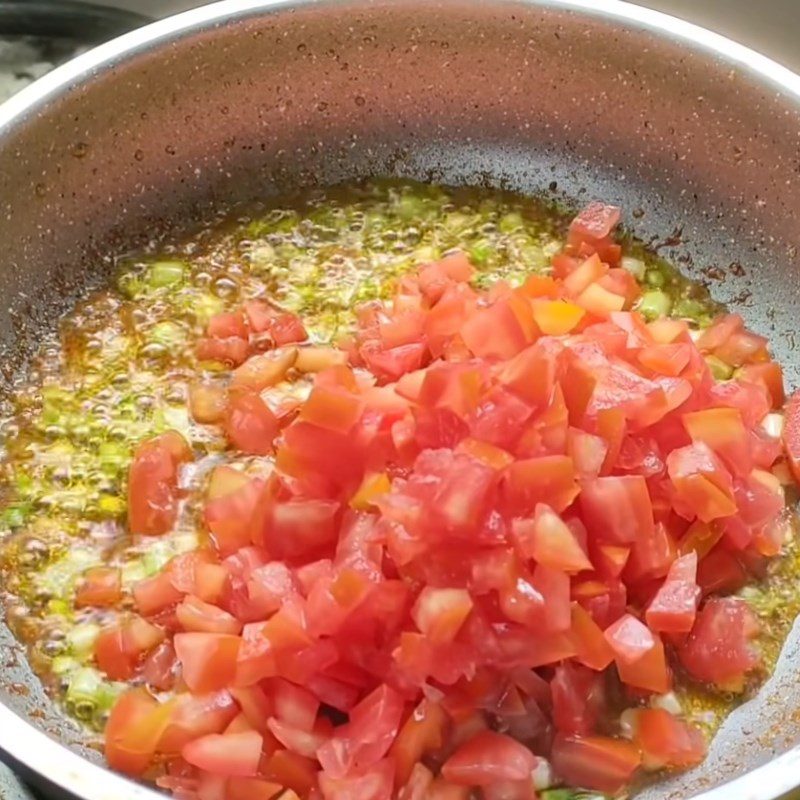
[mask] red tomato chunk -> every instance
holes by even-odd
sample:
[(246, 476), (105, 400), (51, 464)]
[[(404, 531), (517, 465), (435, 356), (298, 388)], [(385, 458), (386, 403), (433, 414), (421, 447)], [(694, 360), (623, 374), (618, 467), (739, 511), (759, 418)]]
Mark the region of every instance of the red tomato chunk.
[[(620, 210), (594, 202), (571, 223), (565, 250), (553, 259), (553, 277), (532, 276), (517, 289), (501, 283), (480, 292), (469, 283), (475, 271), (464, 254), (458, 252), (401, 279), (392, 301), (359, 309), (356, 336), (317, 372), (309, 396), (286, 411), (268, 401), (268, 389), (302, 363), (303, 321), (258, 299), (212, 319), (198, 347), (198, 357), (239, 366), (231, 387), (191, 397), (196, 421), (220, 423), (232, 451), (252, 458), (212, 470), (200, 505), (208, 536), (203, 549), (179, 557), (132, 589), (139, 616), (126, 615), (102, 630), (95, 646), (96, 665), (114, 680), (142, 679), (148, 688), (130, 689), (115, 705), (105, 734), (110, 765), (136, 777), (161, 769), (159, 784), (183, 800), (245, 800), (253, 797), (313, 800), (466, 800), (479, 791), (489, 800), (534, 800), (548, 780), (612, 794), (624, 789), (640, 771), (696, 765), (706, 752), (703, 735), (687, 721), (643, 702), (671, 690), (675, 674), (723, 691), (741, 691), (758, 665), (755, 618), (744, 600), (712, 595), (741, 587), (779, 551), (783, 490), (771, 472), (782, 446), (759, 426), (766, 412), (783, 401), (782, 376), (759, 338), (736, 316), (722, 317), (693, 342), (685, 322), (662, 319), (648, 323), (633, 309), (639, 286), (619, 265), (621, 250), (612, 238)], [(176, 526), (181, 505), (180, 467), (192, 454), (180, 436), (172, 431), (139, 446), (130, 471), (128, 524), (133, 534), (162, 535)], [(78, 585), (78, 606), (111, 607), (123, 597), (119, 571), (89, 569)], [(791, 402), (783, 442), (790, 467), (800, 475), (800, 400)], [(740, 370), (731, 381), (715, 382), (706, 354)], [(632, 708), (630, 740), (607, 736), (619, 728), (620, 699)]]

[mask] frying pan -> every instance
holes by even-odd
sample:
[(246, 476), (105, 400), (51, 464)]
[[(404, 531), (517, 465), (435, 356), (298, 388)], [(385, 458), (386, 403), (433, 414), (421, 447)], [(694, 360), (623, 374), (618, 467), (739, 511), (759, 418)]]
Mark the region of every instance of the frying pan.
[[(177, 230), (225, 203), (379, 174), (458, 184), (477, 183), (542, 195), (574, 205), (595, 197), (624, 206), (628, 228), (740, 311), (752, 327), (770, 337), (791, 387), (800, 381), (800, 354), (795, 353), (800, 297), (800, 77), (745, 48), (674, 18), (611, 0), (486, 0), (440, 0), (308, 2), (229, 0), (154, 24), (85, 54), (18, 95), (0, 110), (0, 387), (10, 389), (39, 338), (88, 286), (103, 283), (115, 254)], [(727, 720), (702, 767), (643, 791), (646, 800), (700, 796), (705, 800), (772, 800), (800, 782), (800, 635), (795, 628), (769, 684)], [(0, 626), (0, 748), (5, 759), (30, 778), (87, 800), (150, 800), (154, 793), (103, 770), (99, 756), (82, 745), (81, 732), (62, 719), (40, 690), (9, 630)]]

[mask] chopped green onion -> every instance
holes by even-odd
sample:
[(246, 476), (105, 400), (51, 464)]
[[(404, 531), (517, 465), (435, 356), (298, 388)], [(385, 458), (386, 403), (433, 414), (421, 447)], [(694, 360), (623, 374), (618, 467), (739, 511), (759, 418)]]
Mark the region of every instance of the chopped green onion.
[(677, 317), (688, 319), (702, 325), (708, 318), (708, 309), (702, 302), (689, 298), (681, 298), (675, 304), (673, 308), (673, 315)]
[(77, 670), (71, 675), (65, 697), (65, 701), (69, 712), (79, 719), (86, 722), (91, 721), (100, 704), (100, 696), (103, 682), (101, 674), (93, 668), (85, 667)]
[(277, 258), (275, 249), (269, 243), (263, 243), (251, 249), (249, 253), (249, 259), (252, 266), (257, 270), (263, 270), (267, 269), (273, 265)]
[(92, 654), (94, 646), (101, 629), (100, 626), (94, 623), (83, 623), (74, 626), (67, 634), (66, 638), (73, 654), (78, 658), (82, 660)]
[(23, 526), (29, 517), (32, 510), (32, 503), (19, 503), (7, 506), (0, 516), (0, 526), (9, 529), (15, 529)]
[(60, 676), (71, 672), (79, 668), (80, 664), (76, 659), (71, 656), (57, 656), (51, 660), (50, 668), (54, 674)]
[(123, 498), (113, 495), (103, 494), (98, 501), (98, 509), (103, 516), (114, 517), (120, 517), (126, 511), (126, 503)]
[(179, 261), (158, 261), (150, 266), (148, 277), (148, 282), (151, 287), (158, 288), (174, 285), (183, 281), (187, 269), (184, 263)]
[(621, 267), (627, 271), (640, 281), (645, 277), (645, 263), (641, 260), (630, 256), (626, 256), (621, 259)]
[(714, 378), (721, 381), (730, 379), (733, 374), (733, 368), (716, 356), (712, 354), (705, 357), (705, 360)]
[(665, 284), (666, 280), (662, 271), (658, 269), (653, 268), (646, 270), (645, 277), (645, 283), (649, 286), (656, 288), (662, 288)]
[(148, 333), (147, 337), (148, 341), (161, 345), (168, 348), (177, 348), (184, 344), (186, 340), (186, 331), (179, 325), (170, 321), (162, 321), (153, 326)]
[(424, 216), (426, 208), (426, 202), (424, 198), (409, 194), (405, 194), (399, 198), (397, 205), (397, 213), (399, 217), (405, 221), (414, 221)]
[(189, 309), (194, 313), (198, 321), (204, 325), (215, 315), (224, 311), (225, 306), (223, 301), (219, 298), (212, 294), (204, 293), (198, 296), (193, 296), (190, 301)]
[(499, 222), (499, 230), (503, 233), (508, 234), (518, 230), (524, 226), (524, 221), (522, 215), (518, 212), (511, 212), (504, 215)]
[(643, 293), (638, 309), (647, 319), (654, 319), (669, 314), (671, 302), (667, 294), (659, 290), (654, 290)]
[(492, 253), (493, 249), (491, 244), (488, 240), (484, 239), (478, 241), (470, 248), (469, 255), (471, 262), (477, 266), (482, 267), (486, 265)]

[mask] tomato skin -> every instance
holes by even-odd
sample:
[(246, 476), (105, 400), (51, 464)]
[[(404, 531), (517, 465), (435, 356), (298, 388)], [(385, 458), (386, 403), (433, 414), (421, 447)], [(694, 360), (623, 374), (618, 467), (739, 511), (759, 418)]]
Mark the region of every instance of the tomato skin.
[(742, 691), (746, 674), (758, 666), (760, 660), (756, 651), (750, 646), (749, 641), (758, 630), (757, 620), (745, 601), (735, 598), (710, 598), (700, 611), (692, 631), (678, 652), (681, 663), (694, 679), (732, 691)]
[(637, 748), (626, 741), (599, 736), (583, 737), (569, 737), (560, 735), (556, 737), (551, 756), (553, 766), (557, 774), (568, 784), (611, 794), (615, 794), (626, 786), (630, 781), (640, 764), (641, 758)]
[(86, 571), (80, 581), (77, 588), (74, 602), (76, 608), (93, 607), (113, 607), (119, 602), (122, 596), (122, 583), (121, 572), (118, 568), (106, 567), (95, 567)]
[(469, 786), (487, 786), (499, 781), (515, 781), (528, 779), (538, 760), (528, 748), (508, 736), (487, 730), (478, 733), (459, 747), (442, 766), (442, 776), (452, 783)]
[(181, 463), (191, 458), (191, 449), (180, 434), (170, 431), (140, 444), (135, 452), (128, 476), (128, 524), (132, 534), (161, 535), (171, 530), (177, 517), (178, 509), (177, 502), (178, 470)]

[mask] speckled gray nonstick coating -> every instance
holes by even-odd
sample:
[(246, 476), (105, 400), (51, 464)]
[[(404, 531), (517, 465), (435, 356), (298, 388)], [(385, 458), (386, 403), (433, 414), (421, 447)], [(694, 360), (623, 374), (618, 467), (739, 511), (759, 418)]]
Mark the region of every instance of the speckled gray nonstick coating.
[[(506, 187), (578, 204), (595, 197), (624, 206), (626, 226), (692, 275), (710, 283), (714, 296), (742, 313), (753, 328), (769, 336), (791, 387), (798, 384), (800, 361), (796, 354), (800, 282), (800, 115), (798, 103), (731, 62), (631, 24), (530, 2), (345, 2), (302, 6), (261, 15), (249, 13), (119, 61), (0, 135), (0, 298), (0, 338), (5, 354), (0, 360), (6, 386), (13, 381), (42, 328), (51, 327), (76, 294), (107, 275), (112, 255), (193, 221), (222, 203), (377, 174)], [(683, 798), (761, 764), (800, 741), (799, 639), (795, 630), (773, 679), (757, 698), (734, 714), (715, 741), (708, 761), (696, 771), (643, 793), (646, 798)], [(59, 722), (4, 632), (0, 632), (4, 660), (2, 700), (39, 726), (73, 745), (80, 739), (71, 725)]]

